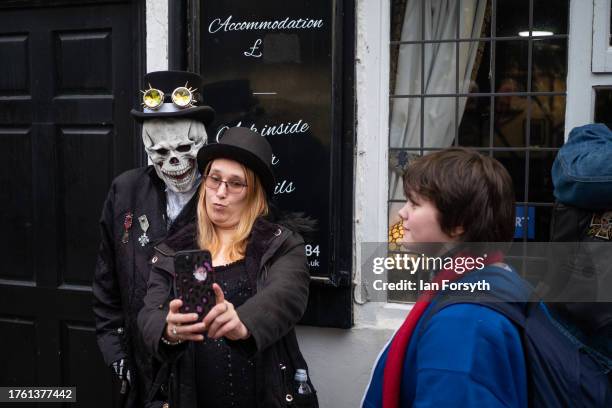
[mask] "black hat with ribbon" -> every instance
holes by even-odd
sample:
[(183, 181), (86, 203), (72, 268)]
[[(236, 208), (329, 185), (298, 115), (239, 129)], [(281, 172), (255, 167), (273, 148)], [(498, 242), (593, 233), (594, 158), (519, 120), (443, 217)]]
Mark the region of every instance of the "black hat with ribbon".
[(272, 169), (272, 148), (266, 139), (259, 134), (245, 127), (233, 127), (227, 129), (218, 143), (210, 144), (206, 145), (199, 150), (197, 157), (198, 165), (201, 173), (209, 162), (218, 158), (227, 158), (241, 163), (255, 172), (261, 181), (262, 185), (269, 197), (273, 194), (275, 183), (275, 178)]
[(203, 104), (203, 79), (199, 74), (183, 71), (158, 71), (147, 73), (144, 78), (145, 88), (140, 92), (142, 109), (132, 109), (131, 114), (137, 122), (155, 118), (179, 118), (194, 119), (202, 122), (206, 125), (210, 124), (214, 118), (216, 112), (209, 106)]

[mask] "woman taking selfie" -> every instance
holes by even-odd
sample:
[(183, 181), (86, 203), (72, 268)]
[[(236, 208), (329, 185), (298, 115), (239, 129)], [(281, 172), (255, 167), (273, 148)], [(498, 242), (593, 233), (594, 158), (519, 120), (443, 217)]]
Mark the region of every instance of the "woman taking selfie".
[[(156, 255), (151, 259), (152, 269), (144, 307), (139, 315), (139, 325), (150, 353), (156, 358), (170, 367), (169, 406), (185, 408), (196, 407), (282, 407), (291, 402), (306, 406), (317, 406), (314, 390), (307, 396), (296, 394), (294, 375), (298, 369), (307, 369), (295, 336), (294, 327), (305, 311), (308, 299), (309, 277), (303, 238), (297, 233), (279, 223), (269, 221), (269, 202), (275, 183), (271, 167), (272, 151), (266, 139), (246, 128), (229, 128), (219, 143), (205, 146), (198, 154), (198, 163), (203, 179), (199, 192), (196, 218), (156, 247)], [(179, 310), (183, 305), (176, 292), (174, 255), (180, 250), (203, 249), (210, 251), (215, 282), (212, 287), (214, 306), (200, 320), (196, 310)], [(164, 386), (158, 382), (151, 391), (152, 395)]]

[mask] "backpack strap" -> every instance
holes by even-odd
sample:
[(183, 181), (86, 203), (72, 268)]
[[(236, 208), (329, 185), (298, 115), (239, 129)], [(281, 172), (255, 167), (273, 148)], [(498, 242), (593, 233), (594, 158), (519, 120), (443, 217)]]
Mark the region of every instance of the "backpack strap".
[(533, 302), (534, 290), (530, 285), (517, 275), (515, 271), (492, 265), (480, 270), (469, 273), (455, 282), (474, 282), (483, 280), (490, 284), (491, 290), (487, 292), (477, 293), (442, 291), (432, 300), (432, 304), (423, 318), (419, 332), (419, 337), (423, 334), (433, 316), (442, 309), (455, 304), (474, 304), (489, 308), (503, 315), (520, 328), (524, 329), (529, 307), (539, 304), (539, 302)]

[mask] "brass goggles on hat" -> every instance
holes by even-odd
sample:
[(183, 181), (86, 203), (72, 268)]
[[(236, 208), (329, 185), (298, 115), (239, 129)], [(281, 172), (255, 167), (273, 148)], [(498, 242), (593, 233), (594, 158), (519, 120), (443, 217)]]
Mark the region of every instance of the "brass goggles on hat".
[[(192, 107), (197, 101), (197, 100), (194, 94), (196, 89), (188, 86), (188, 82), (184, 86), (178, 87), (172, 92), (171, 97), (173, 104), (177, 107), (181, 109)], [(157, 110), (161, 108), (164, 103), (165, 95), (161, 90), (152, 87), (149, 82), (149, 89), (142, 91), (143, 95), (142, 100), (142, 105), (151, 110)]]

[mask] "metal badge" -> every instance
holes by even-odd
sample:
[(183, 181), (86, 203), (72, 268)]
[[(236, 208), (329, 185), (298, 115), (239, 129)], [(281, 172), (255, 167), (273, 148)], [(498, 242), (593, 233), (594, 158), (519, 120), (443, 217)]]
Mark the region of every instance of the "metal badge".
[(124, 231), (122, 236), (122, 240), (121, 240), (123, 244), (127, 244), (129, 240), (129, 231), (132, 226), (133, 217), (133, 213), (129, 212), (125, 215), (124, 221), (123, 228), (124, 226)]
[(588, 234), (589, 236), (594, 237), (600, 238), (606, 240), (610, 240), (612, 237), (612, 212), (606, 212), (602, 213), (597, 213), (593, 214), (590, 224)]
[(138, 219), (140, 226), (143, 231), (143, 234), (138, 238), (139, 242), (143, 247), (150, 242), (150, 240), (146, 233), (149, 227), (149, 223), (148, 219), (146, 215), (141, 215)]

